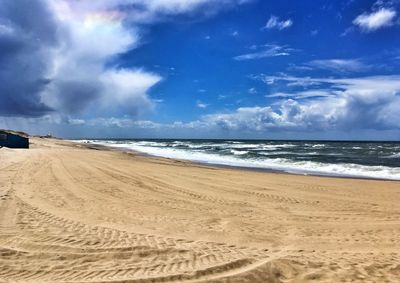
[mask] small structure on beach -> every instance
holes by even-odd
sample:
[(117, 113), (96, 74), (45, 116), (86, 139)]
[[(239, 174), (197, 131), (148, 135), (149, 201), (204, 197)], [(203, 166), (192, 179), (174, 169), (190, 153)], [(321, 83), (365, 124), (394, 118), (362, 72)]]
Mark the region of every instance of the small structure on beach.
[(20, 132), (8, 131), (4, 130), (0, 130), (0, 147), (17, 148), (29, 148), (29, 137), (27, 134)]

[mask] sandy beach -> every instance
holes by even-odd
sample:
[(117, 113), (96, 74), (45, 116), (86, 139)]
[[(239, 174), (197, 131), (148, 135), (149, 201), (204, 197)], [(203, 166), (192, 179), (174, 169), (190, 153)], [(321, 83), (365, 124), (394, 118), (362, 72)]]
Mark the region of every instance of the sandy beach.
[(0, 282), (291, 282), (400, 282), (400, 182), (304, 176), (259, 172), (225, 168), (215, 168), (183, 161), (142, 156), (138, 154), (104, 149), (58, 140), (32, 138), (31, 150), (0, 149)]

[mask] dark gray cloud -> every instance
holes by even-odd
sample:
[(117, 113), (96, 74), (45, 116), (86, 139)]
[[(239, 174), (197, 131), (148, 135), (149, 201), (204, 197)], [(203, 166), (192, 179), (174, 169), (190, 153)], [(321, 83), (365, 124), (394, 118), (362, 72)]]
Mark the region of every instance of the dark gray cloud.
[(107, 13), (93, 21), (93, 14), (97, 15), (102, 13), (102, 4), (98, 8), (95, 2), (79, 2), (94, 8), (87, 10), (68, 1), (28, 0), (2, 0), (0, 4), (0, 117), (40, 117), (47, 114), (62, 116), (82, 114), (108, 116), (118, 113), (134, 116), (152, 108), (153, 104), (147, 93), (148, 89), (161, 80), (159, 76), (142, 70), (114, 68), (106, 65), (109, 60), (137, 46), (139, 38), (136, 29), (125, 27), (121, 18), (118, 24), (109, 21)]
[(97, 98), (99, 93), (101, 93), (101, 88), (99, 83), (95, 81), (85, 80), (72, 80), (65, 79), (61, 80), (53, 81), (54, 87), (54, 91), (53, 95), (57, 97), (57, 103), (62, 106), (63, 112), (68, 113), (78, 113), (84, 110), (91, 102)]
[(40, 94), (49, 82), (47, 75), (49, 70), (48, 55), (50, 49), (58, 44), (58, 34), (57, 27), (51, 14), (42, 1), (36, 0), (4, 0), (0, 2), (0, 62), (1, 66), (0, 73), (0, 116), (40, 116), (53, 110), (41, 101)]

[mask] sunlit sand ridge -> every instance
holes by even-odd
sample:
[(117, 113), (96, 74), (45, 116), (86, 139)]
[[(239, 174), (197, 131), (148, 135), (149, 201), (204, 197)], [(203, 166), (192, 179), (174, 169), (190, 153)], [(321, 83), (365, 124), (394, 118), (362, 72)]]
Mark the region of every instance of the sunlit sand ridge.
[(206, 167), (182, 161), (146, 157), (131, 153), (99, 149), (91, 149), (84, 145), (45, 139), (34, 139), (30, 150), (16, 150), (0, 149), (0, 282), (7, 282), (297, 282), (400, 282), (400, 182), (380, 181), (298, 176)]

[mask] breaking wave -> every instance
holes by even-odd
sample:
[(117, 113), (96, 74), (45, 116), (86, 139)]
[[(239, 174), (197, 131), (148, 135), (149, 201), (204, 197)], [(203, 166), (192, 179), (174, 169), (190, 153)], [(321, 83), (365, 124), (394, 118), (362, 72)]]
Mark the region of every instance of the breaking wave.
[(274, 170), (298, 174), (370, 178), (400, 180), (400, 153), (393, 154), (393, 147), (397, 145), (383, 143), (379, 145), (375, 144), (361, 143), (357, 144), (342, 142), (310, 142), (246, 141), (178, 140), (148, 140), (144, 141), (132, 140), (83, 140), (79, 142), (91, 143), (132, 150), (160, 157), (179, 159), (211, 164), (242, 167)]

